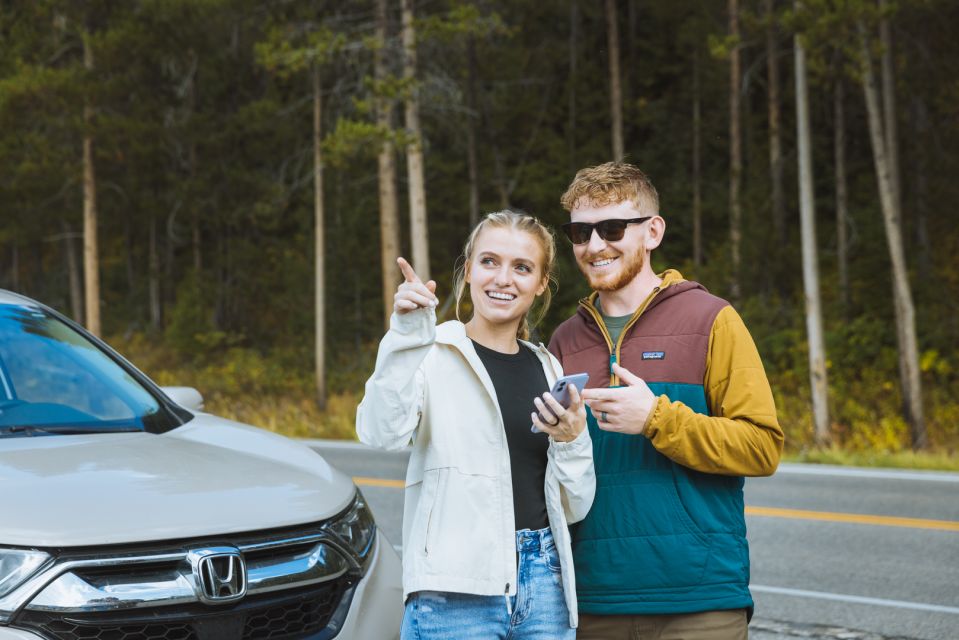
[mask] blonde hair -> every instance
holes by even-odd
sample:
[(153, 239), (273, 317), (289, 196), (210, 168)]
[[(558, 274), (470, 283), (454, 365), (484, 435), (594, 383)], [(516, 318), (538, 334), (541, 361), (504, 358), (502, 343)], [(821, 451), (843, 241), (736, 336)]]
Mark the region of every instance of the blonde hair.
[(659, 195), (648, 177), (637, 166), (623, 162), (609, 162), (604, 164), (585, 168), (578, 171), (568, 188), (561, 198), (561, 204), (568, 212), (580, 205), (602, 206), (630, 200), (645, 215), (659, 215)]
[(460, 315), (460, 306), (467, 288), (466, 276), (472, 259), (476, 241), (482, 231), (488, 228), (507, 228), (528, 233), (536, 239), (543, 253), (543, 278), (547, 283), (542, 295), (538, 297), (538, 303), (534, 302), (533, 308), (539, 306), (534, 315), (531, 308), (523, 318), (517, 330), (517, 338), (527, 340), (531, 329), (541, 321), (549, 307), (552, 297), (552, 288), (556, 285), (555, 270), (556, 247), (554, 237), (550, 229), (536, 218), (527, 214), (506, 210), (488, 214), (477, 224), (468, 237), (462, 254), (458, 260), (454, 273), (453, 287), (455, 298), (455, 312), (457, 320), (462, 321)]

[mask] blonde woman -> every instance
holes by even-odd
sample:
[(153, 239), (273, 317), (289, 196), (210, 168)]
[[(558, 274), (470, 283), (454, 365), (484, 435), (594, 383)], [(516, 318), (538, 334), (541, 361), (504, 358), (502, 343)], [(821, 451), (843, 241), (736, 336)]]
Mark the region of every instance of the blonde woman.
[(557, 360), (542, 346), (527, 342), (532, 308), (539, 319), (549, 305), (556, 247), (551, 232), (532, 216), (506, 211), (487, 215), (470, 234), (455, 279), (456, 315), (467, 292), (472, 303), (472, 316), (464, 323), (458, 320), (436, 325), (436, 283), (423, 283), (404, 259), (397, 260), (406, 280), (398, 287), (390, 328), (380, 345), (375, 368), (356, 416), (359, 440), (381, 448), (400, 449), (413, 441), (406, 483), (403, 531), (403, 576), (406, 607), (401, 636), (402, 640), (572, 639), (577, 625), (576, 596), (568, 525), (586, 517), (596, 489), (591, 446), (580, 389), (570, 388), (571, 405), (566, 410), (547, 393), (550, 385), (563, 373)]

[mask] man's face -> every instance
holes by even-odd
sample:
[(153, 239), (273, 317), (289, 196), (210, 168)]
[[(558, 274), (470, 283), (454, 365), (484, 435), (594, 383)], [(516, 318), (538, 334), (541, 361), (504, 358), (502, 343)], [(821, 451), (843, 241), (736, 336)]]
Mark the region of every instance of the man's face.
[[(642, 270), (646, 256), (646, 229), (648, 222), (627, 225), (623, 238), (617, 241), (608, 241), (601, 238), (595, 228), (588, 242), (573, 246), (574, 255), (580, 269), (586, 277), (592, 289), (599, 291), (616, 291), (628, 285)], [(635, 204), (629, 201), (624, 201), (619, 203), (599, 206), (585, 205), (575, 207), (570, 213), (571, 222), (597, 223), (609, 219), (631, 219), (645, 216), (637, 210)]]

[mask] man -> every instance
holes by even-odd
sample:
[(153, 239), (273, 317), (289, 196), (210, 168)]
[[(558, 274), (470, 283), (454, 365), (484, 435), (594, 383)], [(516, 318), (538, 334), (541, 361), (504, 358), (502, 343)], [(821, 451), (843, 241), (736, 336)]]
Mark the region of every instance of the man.
[(578, 311), (555, 331), (549, 347), (568, 373), (589, 372), (590, 378), (586, 392), (597, 477), (596, 497), (588, 517), (573, 529), (573, 546), (580, 613), (579, 639), (630, 640), (653, 638), (692, 640), (745, 640), (753, 604), (748, 587), (749, 565), (742, 489), (744, 476), (771, 476), (778, 464), (784, 441), (771, 392), (757, 349), (739, 315), (730, 305), (672, 269), (655, 275), (649, 257), (663, 239), (666, 223), (659, 213), (658, 193), (643, 172), (631, 164), (614, 162), (580, 170), (561, 200), (571, 219), (564, 227), (579, 266), (594, 292), (580, 303)]

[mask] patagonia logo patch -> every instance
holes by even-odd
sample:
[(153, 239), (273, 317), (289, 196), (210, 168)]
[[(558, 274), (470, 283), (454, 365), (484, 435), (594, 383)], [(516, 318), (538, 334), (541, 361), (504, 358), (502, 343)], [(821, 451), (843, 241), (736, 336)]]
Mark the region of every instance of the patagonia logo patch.
[(642, 352), (642, 360), (665, 360), (665, 351), (651, 351), (649, 352)]

